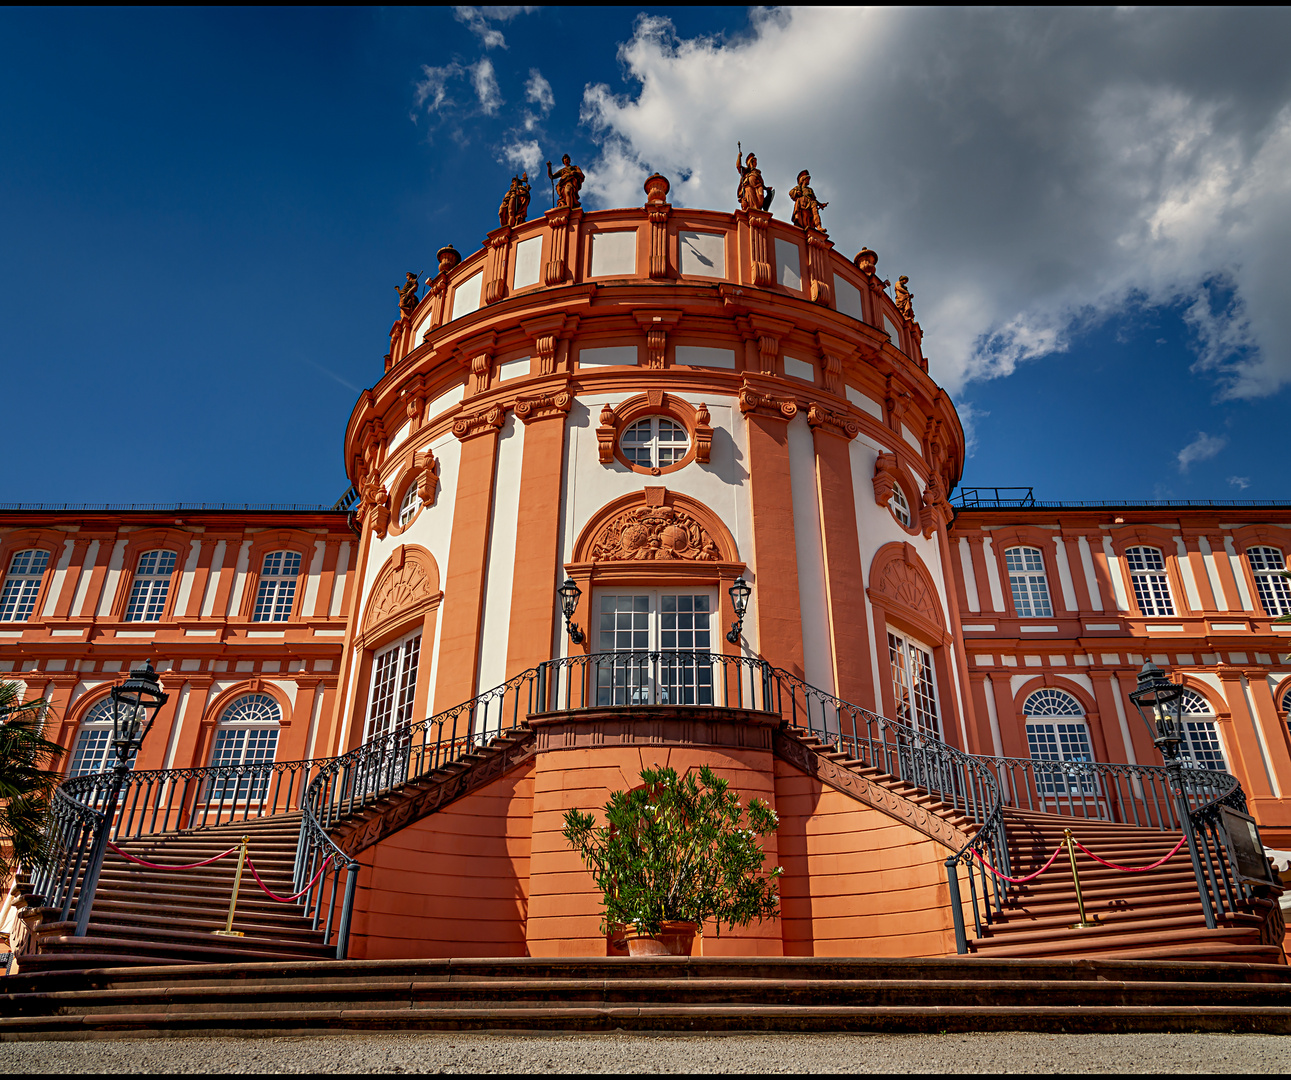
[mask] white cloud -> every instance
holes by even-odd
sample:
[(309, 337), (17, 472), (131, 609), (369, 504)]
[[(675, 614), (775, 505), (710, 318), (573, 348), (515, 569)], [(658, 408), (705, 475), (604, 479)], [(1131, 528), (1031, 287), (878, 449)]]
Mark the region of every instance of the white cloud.
[(537, 107), (542, 116), (546, 116), (554, 106), (554, 95), (551, 85), (538, 69), (531, 68), (525, 86), (526, 100)]
[(1240, 490), (1246, 490), (1250, 485), (1250, 481), (1249, 477), (1243, 477), (1234, 475), (1227, 478), (1227, 482)]
[(454, 104), (447, 92), (449, 81), (461, 77), (464, 70), (460, 64), (454, 62), (447, 65), (438, 67), (422, 65), (423, 78), (414, 85), (414, 101), (417, 108), (425, 107), (428, 112), (436, 113)]
[(478, 7), (458, 6), (453, 8), (453, 13), (456, 20), (465, 25), (479, 38), (485, 49), (507, 48), (504, 36), (491, 22), (508, 22), (519, 15), (532, 13), (537, 8), (517, 6)]
[(505, 161), (514, 167), (523, 169), (531, 174), (531, 179), (539, 174), (539, 167), (543, 162), (542, 152), (539, 143), (535, 140), (516, 140), (502, 148), (502, 156)]
[(1185, 472), (1195, 463), (1213, 458), (1227, 445), (1228, 439), (1224, 436), (1211, 436), (1203, 432), (1199, 432), (1196, 438), (1178, 452), (1177, 459), (1180, 472)]
[(820, 8), (754, 12), (750, 32), (733, 40), (678, 39), (667, 19), (643, 16), (619, 57), (635, 86), (623, 96), (600, 84), (586, 89), (581, 114), (601, 141), (601, 156), (590, 164), (584, 194), (592, 204), (634, 205), (648, 172), (658, 169), (674, 181), (671, 196), (680, 205), (734, 208), (736, 139), (757, 152), (768, 182), (779, 191), (772, 209), (781, 217), (797, 170), (810, 167), (832, 239), (848, 255), (865, 243), (879, 251), (884, 277), (909, 273), (936, 376), (954, 392), (971, 379), (1007, 375), (1020, 363), (1063, 352), (1072, 332), (1106, 317), (1165, 303), (1182, 303), (1196, 338), (1196, 370), (1214, 380), (1222, 398), (1257, 398), (1291, 382), (1291, 307), (1283, 299), (1291, 270), (1291, 81), (1278, 44), (1291, 36), (1291, 16), (1283, 9), (1155, 8), (1049, 9)]
[(502, 99), (492, 63), (486, 56), (470, 67), (472, 84), (482, 111), (485, 115), (494, 116), (501, 105), (506, 103)]

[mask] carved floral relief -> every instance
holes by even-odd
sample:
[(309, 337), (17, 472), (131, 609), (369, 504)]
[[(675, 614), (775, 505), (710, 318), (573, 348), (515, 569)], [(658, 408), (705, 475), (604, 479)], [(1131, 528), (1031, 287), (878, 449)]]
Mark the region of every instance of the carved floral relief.
[(646, 506), (634, 507), (617, 515), (603, 527), (593, 544), (591, 552), (593, 562), (667, 560), (720, 561), (719, 549), (703, 526), (692, 516), (674, 506)]

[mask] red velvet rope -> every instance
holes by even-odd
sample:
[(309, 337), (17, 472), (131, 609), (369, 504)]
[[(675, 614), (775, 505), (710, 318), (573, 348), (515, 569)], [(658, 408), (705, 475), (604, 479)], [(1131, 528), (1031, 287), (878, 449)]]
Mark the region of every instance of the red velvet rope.
[(271, 898), (279, 902), (290, 902), (294, 901), (311, 889), (323, 873), (333, 856), (329, 854), (323, 861), (313, 879), (299, 892), (288, 897), (279, 896), (271, 891), (260, 878), (250, 858), (247, 859), (247, 865), (260, 888)]
[(987, 869), (1000, 879), (1013, 883), (1023, 883), (1037, 877), (1049, 868), (1062, 850), (1062, 845), (1059, 845), (1051, 857), (1040, 869), (1029, 875), (1016, 878), (1005, 875), (986, 862), (976, 850), (972, 851), (973, 856)]
[(201, 867), (217, 861), (238, 850), (239, 844), (207, 860), (190, 864), (160, 864), (149, 862), (134, 856), (124, 851), (109, 841), (108, 846), (113, 852), (133, 862), (146, 867), (156, 869), (189, 869)]
[(1083, 844), (1073, 838), (1076, 845), (1086, 854), (1101, 864), (1120, 871), (1133, 873), (1147, 871), (1162, 865), (1177, 853), (1187, 840), (1185, 835), (1180, 840), (1170, 852), (1158, 861), (1146, 866), (1133, 868), (1121, 866), (1107, 861), (1090, 852)]

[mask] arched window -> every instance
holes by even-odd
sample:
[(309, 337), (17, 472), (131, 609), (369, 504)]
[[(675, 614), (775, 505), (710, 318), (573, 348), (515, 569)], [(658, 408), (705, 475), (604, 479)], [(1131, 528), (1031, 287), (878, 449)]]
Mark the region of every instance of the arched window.
[(663, 468), (681, 461), (689, 451), (689, 437), (685, 427), (671, 419), (660, 416), (650, 416), (629, 425), (620, 438), (620, 447), (626, 460), (632, 464), (644, 468)]
[(68, 778), (108, 771), (117, 760), (111, 748), (111, 739), (113, 732), (111, 695), (106, 695), (89, 708), (82, 720), (67, 774)]
[(275, 699), (265, 693), (254, 693), (239, 697), (224, 709), (219, 719), (215, 741), (210, 760), (211, 766), (243, 766), (241, 773), (212, 776), (207, 789), (207, 800), (260, 798), (266, 793), (271, 775), (270, 766), (275, 758), (282, 712)]
[(913, 519), (908, 500), (900, 484), (894, 483), (892, 489), (892, 493), (889, 499), (888, 506), (891, 512), (898, 521), (907, 528), (911, 528)]
[(1160, 550), (1154, 547), (1140, 546), (1126, 549), (1126, 558), (1140, 612), (1144, 616), (1170, 616), (1175, 614), (1169, 587), (1164, 558)]
[(1288, 722), (1291, 723), (1291, 686), (1282, 694), (1281, 704), (1281, 708), (1284, 713), (1288, 715)]
[(26, 621), (32, 614), (49, 558), (48, 552), (42, 549), (32, 549), (17, 552), (13, 555), (0, 595), (0, 622), (15, 622)]
[(413, 481), (408, 487), (402, 498), (398, 515), (398, 524), (401, 529), (407, 526), (410, 521), (414, 518), (423, 504), (418, 492), (418, 484)]
[(1192, 689), (1185, 689), (1183, 697), (1184, 730), (1183, 755), (1203, 769), (1227, 772), (1227, 765), (1210, 704), (1202, 695)]
[(1267, 615), (1277, 617), (1291, 613), (1291, 581), (1283, 574), (1286, 568), (1283, 554), (1278, 548), (1267, 546), (1248, 547), (1246, 553), (1261, 602)]
[(173, 551), (162, 549), (143, 553), (140, 557), (125, 615), (125, 621), (147, 622), (160, 620), (165, 607), (171, 578), (176, 562), (176, 556)]
[[(1030, 756), (1036, 762), (1090, 762), (1094, 761), (1088, 728), (1083, 708), (1072, 694), (1053, 688), (1041, 688), (1029, 695), (1023, 705)], [(1076, 779), (1063, 770), (1036, 765), (1036, 784), (1042, 795), (1092, 795), (1096, 791), (1091, 777)]]
[(888, 638), (890, 668), (898, 719), (940, 739), (939, 712), (934, 669), (931, 650), (917, 641), (889, 631)]
[(279, 551), (265, 554), (252, 621), (287, 621), (291, 615), (301, 562), (300, 554), (293, 551)]
[(1041, 549), (1031, 547), (1015, 547), (1006, 550), (1005, 558), (1012, 595), (1017, 615), (1024, 618), (1049, 618), (1053, 615)]

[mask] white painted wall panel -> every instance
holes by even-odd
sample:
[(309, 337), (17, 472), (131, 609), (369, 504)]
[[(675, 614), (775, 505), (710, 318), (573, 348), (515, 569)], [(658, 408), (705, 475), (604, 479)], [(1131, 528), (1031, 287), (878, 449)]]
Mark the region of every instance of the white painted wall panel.
[(683, 366), (702, 366), (729, 369), (734, 369), (736, 356), (733, 349), (680, 345), (675, 348), (675, 364)]
[(351, 545), (349, 541), (343, 541), (340, 546), (327, 613), (330, 617), (341, 616), (344, 596), (345, 583), (349, 573), (348, 569), (351, 550)]
[(720, 234), (682, 231), (678, 235), (681, 265), (680, 269), (683, 276), (725, 277), (725, 234)]
[(816, 376), (816, 368), (812, 362), (788, 355), (784, 356), (784, 368), (786, 376), (814, 383)]
[(499, 437), (496, 466), (496, 478), (486, 571), (478, 673), (477, 694), (505, 682), (516, 549), (516, 525), (519, 508), (525, 425), (517, 421), (513, 413), (508, 413)]
[(1093, 561), (1091, 548), (1087, 538), (1081, 535), (1078, 540), (1078, 548), (1080, 553), (1082, 566), (1092, 606), (1096, 611), (1104, 611), (1104, 606)]
[(101, 618), (109, 614), (121, 578), (126, 540), (120, 538), (115, 544), (109, 560), (108, 569), (105, 579), (96, 614)]
[(311, 560), (306, 578), (304, 597), (301, 603), (300, 611), (307, 617), (315, 615), (326, 546), (325, 542), (320, 540), (314, 543), (314, 554)]
[(579, 350), (578, 361), (580, 368), (612, 366), (635, 366), (638, 362), (638, 346), (613, 346), (598, 348), (584, 348)]
[(1238, 591), (1243, 611), (1256, 611), (1246, 582), (1246, 578), (1241, 558), (1236, 553), (1233, 541), (1230, 536), (1224, 536), (1224, 543)]
[(1119, 563), (1114, 551), (1110, 537), (1104, 535), (1102, 539), (1103, 550), (1107, 561), (1109, 574), (1116, 604), (1118, 610), (1128, 612), (1130, 608), (1126, 588), (1120, 570)]
[(92, 576), (92, 569), (96, 563), (100, 544), (99, 540), (92, 540), (88, 546), (82, 566), (82, 570), (70, 610), (73, 617), (79, 617), (83, 615)]
[(455, 286), (453, 296), (451, 320), (455, 320), (473, 312), (480, 307), (482, 284), (482, 268)]
[(997, 564), (997, 559), (993, 547), (993, 541), (989, 536), (983, 540), (984, 557), (993, 610), (997, 612), (1004, 612), (1006, 609), (1003, 590)]
[(840, 275), (834, 275), (834, 287), (837, 310), (854, 318), (859, 321), (863, 321), (863, 310), (861, 293), (859, 289)]
[(1078, 610), (1073, 578), (1067, 554), (1066, 546), (1060, 535), (1055, 535), (1053, 539), (1055, 547), (1054, 553), (1065, 606), (1070, 611)]
[(808, 683), (833, 695), (836, 685), (828, 610), (819, 502), (816, 479), (814, 438), (805, 416), (801, 413), (789, 422), (787, 434), (801, 616), (802, 622), (805, 677)]
[(1193, 611), (1202, 611), (1202, 606), (1199, 592), (1185, 543), (1181, 537), (1175, 537), (1177, 562), (1188, 605)]
[(526, 376), (530, 373), (531, 365), (531, 358), (527, 356), (498, 365), (497, 378), (498, 382)]
[(535, 236), (522, 241), (515, 246), (513, 257), (514, 261), (513, 288), (517, 290), (538, 284), (540, 279), (542, 236)]
[(965, 596), (970, 612), (980, 612), (980, 603), (974, 569), (972, 562), (970, 541), (962, 536), (959, 540), (959, 551), (961, 564), (965, 585)]
[(848, 400), (862, 410), (873, 416), (882, 423), (883, 417), (883, 408), (882, 404), (850, 385), (845, 387), (845, 393)]
[(190, 551), (180, 577), (180, 583), (175, 602), (174, 611), (178, 614), (186, 612), (194, 582), (196, 569), (200, 554), (200, 540), (194, 539), (190, 544)]
[(637, 229), (593, 233), (591, 245), (591, 266), (588, 276), (634, 276), (636, 272)]
[(793, 289), (802, 289), (800, 254), (800, 249), (796, 243), (780, 238), (775, 238), (776, 280), (782, 286)]
[(428, 422), (461, 402), (464, 396), (465, 386), (463, 383), (449, 389), (429, 402), (426, 408), (425, 418)]
[(406, 440), (411, 430), (411, 421), (407, 420), (401, 425), (388, 440), (387, 449), (388, 453), (393, 451)]
[(234, 584), (230, 594), (227, 616), (234, 617), (240, 609), (248, 577), (249, 559), (249, 552), (252, 542), (248, 540), (241, 544), (236, 563)]
[(64, 587), (74, 545), (73, 539), (67, 539), (64, 544), (62, 551), (57, 563), (44, 606), (41, 611), (41, 616), (48, 616), (52, 614), (58, 599)]
[(227, 546), (226, 541), (221, 540), (216, 543), (208, 576), (200, 614), (204, 617), (208, 617), (214, 614), (214, 607), (220, 574), (224, 564)]

